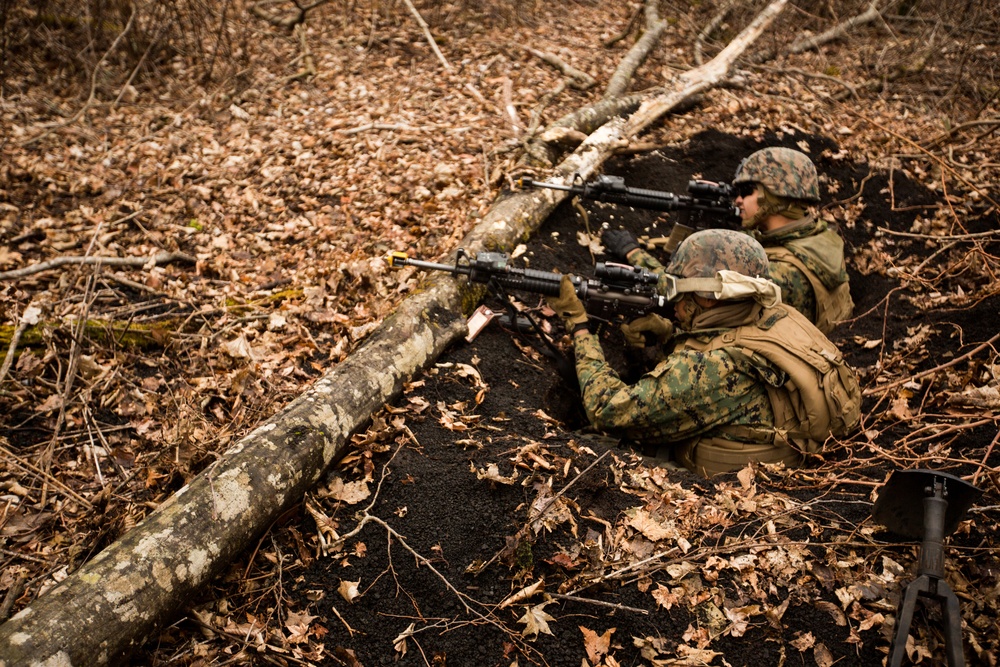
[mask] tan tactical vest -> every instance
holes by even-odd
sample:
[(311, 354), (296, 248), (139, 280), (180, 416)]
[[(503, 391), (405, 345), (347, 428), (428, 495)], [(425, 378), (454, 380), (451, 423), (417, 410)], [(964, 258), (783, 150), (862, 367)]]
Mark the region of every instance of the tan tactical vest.
[(705, 342), (690, 338), (679, 343), (683, 348), (706, 351), (724, 348), (731, 356), (741, 356), (758, 365), (776, 366), (787, 374), (789, 380), (780, 387), (766, 386), (774, 417), (774, 428), (757, 428), (734, 425), (721, 427), (713, 437), (701, 437), (685, 443), (675, 450), (679, 460), (687, 467), (707, 476), (740, 468), (751, 460), (770, 463), (781, 461), (790, 466), (800, 465), (804, 453), (817, 453), (828, 436), (845, 436), (857, 426), (860, 420), (861, 391), (855, 376), (834, 344), (802, 315), (785, 304), (763, 310), (757, 322), (727, 331)]
[[(816, 306), (816, 326), (823, 334), (830, 333), (839, 321), (847, 319), (851, 316), (854, 306), (848, 282), (842, 283), (832, 290), (828, 289), (815, 273), (791, 250), (784, 246), (764, 247), (770, 261), (786, 262), (797, 268), (807, 277), (814, 291)], [(810, 238), (792, 240), (785, 245), (792, 245), (799, 241), (808, 241)]]

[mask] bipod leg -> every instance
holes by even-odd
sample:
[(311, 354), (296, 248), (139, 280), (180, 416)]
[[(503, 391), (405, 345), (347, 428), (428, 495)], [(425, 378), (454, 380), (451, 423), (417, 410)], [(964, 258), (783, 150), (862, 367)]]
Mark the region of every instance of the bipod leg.
[(961, 616), (959, 604), (957, 597), (944, 580), (939, 580), (937, 584), (938, 596), (943, 604), (944, 628), (946, 636), (946, 650), (949, 667), (965, 667), (961, 627)]
[(908, 584), (905, 590), (903, 599), (900, 604), (889, 667), (901, 667), (907, 640), (917, 600), (920, 593), (928, 590), (929, 578), (925, 575), (921, 575)]

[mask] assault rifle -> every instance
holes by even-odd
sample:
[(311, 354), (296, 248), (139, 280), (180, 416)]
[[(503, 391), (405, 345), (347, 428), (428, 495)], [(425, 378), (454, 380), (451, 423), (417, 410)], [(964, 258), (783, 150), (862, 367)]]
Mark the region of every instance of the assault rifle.
[(586, 199), (630, 206), (637, 208), (667, 212), (677, 210), (698, 211), (738, 219), (739, 211), (733, 203), (736, 193), (732, 185), (699, 180), (688, 181), (688, 195), (678, 195), (671, 192), (629, 187), (621, 176), (599, 175), (593, 181), (565, 185), (523, 178), (518, 181), (524, 187), (538, 187), (566, 191)]
[[(587, 199), (644, 209), (668, 212), (678, 210), (690, 215), (715, 214), (722, 217), (725, 226), (739, 221), (739, 209), (735, 206), (736, 190), (729, 184), (698, 180), (688, 181), (688, 195), (678, 195), (671, 192), (628, 187), (621, 176), (599, 175), (593, 181), (575, 183), (569, 186), (523, 178), (518, 181), (522, 187), (538, 187), (566, 191)], [(637, 239), (641, 246), (648, 250), (660, 249), (670, 255), (681, 241), (696, 230), (696, 226), (675, 222), (669, 236), (652, 238), (643, 235)]]
[[(669, 298), (658, 293), (657, 288), (660, 276), (645, 269), (617, 263), (598, 263), (595, 268), (595, 277), (589, 278), (571, 275), (577, 295), (589, 312), (611, 316), (619, 314), (635, 317), (658, 311), (665, 315), (670, 312)], [(385, 259), (392, 268), (409, 266), (467, 276), (468, 282), (499, 286), (511, 290), (550, 296), (558, 295), (563, 274), (511, 266), (509, 254), (497, 252), (481, 252), (471, 256), (463, 249), (458, 249), (454, 265), (411, 259), (403, 252), (390, 252)]]

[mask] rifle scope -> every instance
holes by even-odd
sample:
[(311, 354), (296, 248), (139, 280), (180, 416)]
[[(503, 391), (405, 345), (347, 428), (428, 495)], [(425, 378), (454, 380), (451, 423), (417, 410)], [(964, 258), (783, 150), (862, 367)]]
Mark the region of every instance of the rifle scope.
[(708, 198), (733, 199), (736, 197), (736, 189), (730, 184), (699, 180), (690, 180), (687, 187), (689, 193), (696, 197)]

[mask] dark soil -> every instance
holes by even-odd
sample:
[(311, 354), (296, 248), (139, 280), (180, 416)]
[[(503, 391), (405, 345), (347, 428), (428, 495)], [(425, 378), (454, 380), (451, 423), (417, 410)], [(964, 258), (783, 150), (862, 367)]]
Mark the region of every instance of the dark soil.
[[(751, 616), (744, 633), (726, 632), (706, 644), (722, 657), (688, 664), (772, 665), (835, 664), (842, 666), (883, 664), (889, 649), (895, 603), (912, 570), (885, 579), (886, 557), (908, 569), (914, 561), (914, 547), (863, 537), (874, 491), (895, 467), (934, 467), (965, 476), (1000, 466), (1000, 451), (991, 451), (996, 429), (990, 422), (922, 441), (906, 437), (933, 413), (940, 423), (964, 424), (961, 410), (947, 406), (937, 379), (916, 382), (908, 391), (912, 420), (889, 415), (890, 399), (874, 393), (865, 399), (865, 434), (834, 446), (802, 473), (757, 474), (758, 491), (812, 505), (783, 521), (749, 512), (730, 523), (686, 535), (701, 566), (713, 548), (721, 559), (748, 552), (772, 531), (800, 546), (809, 561), (804, 567), (732, 569), (674, 579), (665, 566), (686, 560), (677, 550), (630, 575), (583, 585), (586, 573), (615, 571), (615, 563), (596, 563), (609, 539), (620, 539), (624, 511), (659, 501), (628, 488), (627, 475), (642, 469), (639, 457), (587, 429), (574, 387), (562, 378), (536, 335), (510, 332), (494, 321), (472, 342), (455, 346), (383, 416), (389, 421), (401, 413), (410, 432), (396, 428), (393, 442), (366, 443), (341, 471), (346, 479), (359, 479), (366, 469), (380, 488), (370, 514), (390, 524), (404, 542), (373, 522), (332, 557), (315, 559), (283, 586), (292, 606), (324, 619), (325, 665), (547, 665), (571, 667), (588, 664), (582, 627), (601, 635), (612, 630), (608, 665), (640, 665), (678, 655), (678, 646), (696, 646), (696, 631), (712, 627), (710, 600), (717, 609), (759, 605), (784, 612)], [(635, 186), (684, 193), (689, 177), (730, 180), (739, 160), (763, 145), (807, 146), (827, 180), (822, 207), (837, 214), (855, 202), (864, 205), (857, 218), (838, 217), (848, 245), (856, 317), (833, 335), (870, 390), (881, 375), (907, 376), (964, 354), (997, 333), (1000, 296), (960, 274), (933, 283), (900, 282), (889, 268), (913, 266), (941, 245), (878, 231), (910, 232), (916, 220), (938, 205), (941, 198), (901, 171), (886, 175), (836, 157), (839, 148), (829, 138), (767, 135), (764, 142), (707, 131), (681, 146), (613, 160), (606, 171)], [(572, 207), (564, 203), (532, 240), (525, 256), (533, 268), (590, 274), (592, 258), (575, 240), (582, 223)], [(999, 571), (993, 531), (1000, 514), (994, 508), (980, 513), (952, 541), (949, 569), (962, 581), (979, 581), (980, 590), (996, 589)], [(541, 578), (548, 593), (574, 591), (575, 600), (555, 597), (545, 608), (551, 633), (525, 638), (518, 618), (543, 599), (496, 608), (509, 594)], [(554, 493), (573, 482), (567, 493), (575, 520), (538, 533), (523, 529), (539, 486), (551, 482)], [(657, 236), (671, 226), (659, 214), (587, 202), (592, 229), (606, 223)], [(669, 471), (667, 479), (708, 502), (740, 484), (732, 474), (705, 481), (684, 471)], [(915, 618), (914, 640), (939, 658), (923, 658), (924, 664), (940, 664), (943, 648), (936, 611)], [(356, 526), (355, 512), (369, 501), (350, 507), (324, 501), (342, 536)], [(961, 599), (970, 627), (996, 611), (969, 590)], [(655, 603), (650, 591), (682, 584), (687, 596), (668, 609)], [(626, 375), (638, 364), (621, 354), (614, 327), (606, 327), (607, 348)], [(968, 219), (957, 234), (997, 228), (996, 212)], [(931, 306), (934, 292), (950, 291), (955, 280), (972, 299)], [(475, 367), (488, 387), (478, 405), (476, 383), (456, 372), (459, 363)], [(486, 481), (473, 473), (493, 463), (501, 476), (519, 475), (513, 484)], [(983, 377), (976, 357), (951, 369), (974, 383)], [(937, 257), (942, 271), (970, 248), (961, 244)], [(353, 604), (336, 592), (343, 581), (361, 582)], [(978, 477), (987, 494), (981, 505), (996, 506), (996, 490), (988, 475)], [(465, 417), (463, 431), (442, 426), (444, 411)], [(303, 511), (295, 533), (313, 535), (316, 523)], [(979, 627), (982, 638), (996, 651), (996, 633)], [(412, 625), (405, 654), (393, 644)], [(861, 625), (857, 619), (881, 613), (887, 621)], [(862, 590), (850, 604), (839, 595), (852, 587)], [(927, 336), (910, 341), (918, 327), (926, 327)], [(886, 264), (872, 264), (874, 247)], [(579, 474), (610, 450), (592, 470)], [(978, 654), (966, 647), (973, 665)]]

